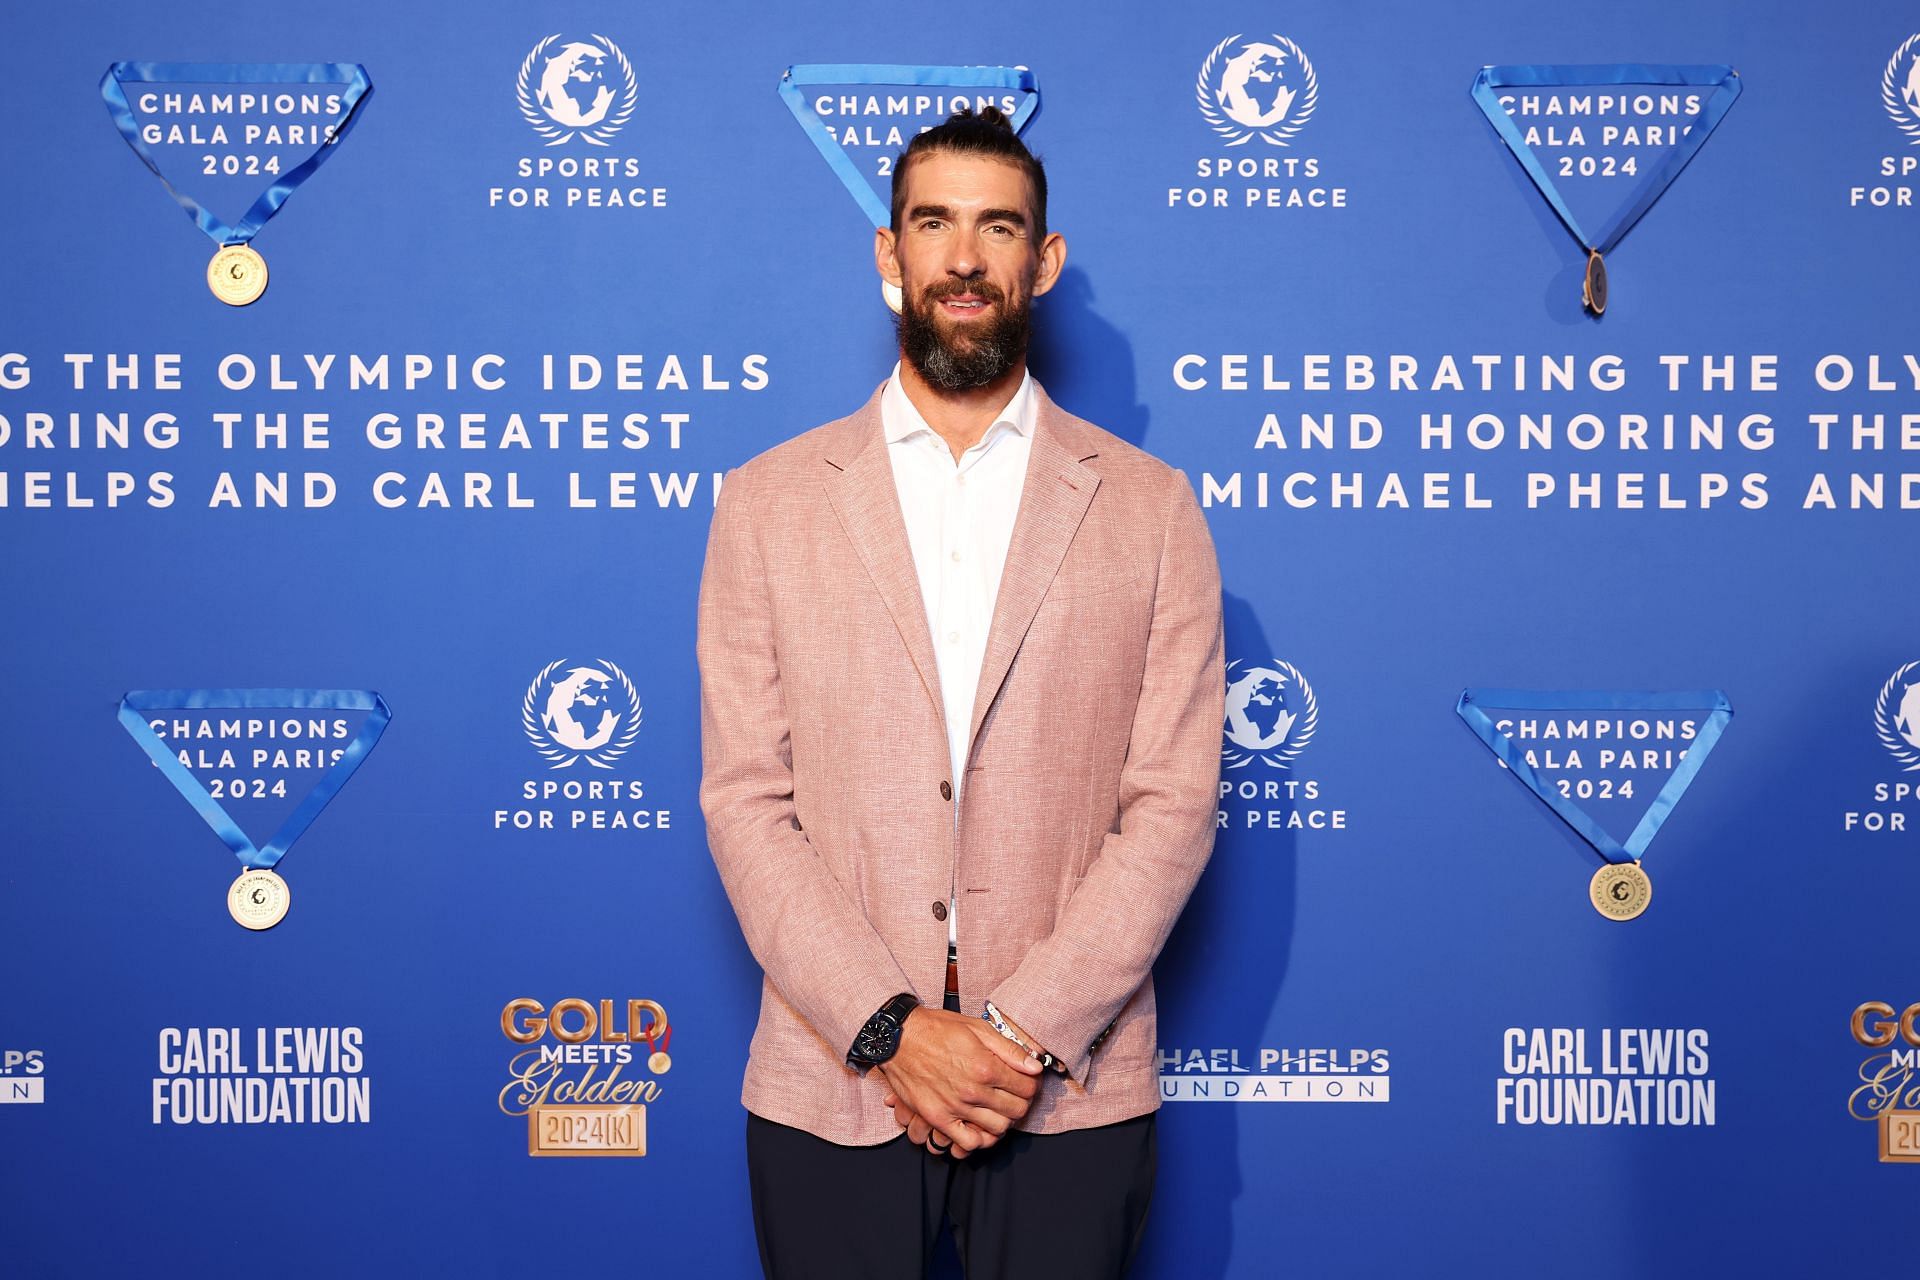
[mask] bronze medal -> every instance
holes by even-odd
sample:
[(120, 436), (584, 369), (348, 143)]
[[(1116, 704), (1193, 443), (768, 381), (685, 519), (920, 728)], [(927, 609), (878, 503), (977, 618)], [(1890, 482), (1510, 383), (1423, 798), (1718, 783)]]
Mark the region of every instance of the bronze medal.
[(1602, 256), (1596, 251), (1590, 251), (1583, 280), (1583, 304), (1595, 316), (1604, 315), (1608, 299), (1608, 279)]

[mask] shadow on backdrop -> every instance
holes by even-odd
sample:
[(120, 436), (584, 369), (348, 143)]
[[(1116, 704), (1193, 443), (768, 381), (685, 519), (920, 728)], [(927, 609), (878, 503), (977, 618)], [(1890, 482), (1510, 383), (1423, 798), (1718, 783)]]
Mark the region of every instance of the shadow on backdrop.
[(1144, 447), (1150, 411), (1139, 400), (1133, 347), (1120, 329), (1093, 310), (1094, 290), (1085, 270), (1069, 266), (1052, 291), (1035, 302), (1034, 331), (1029, 350), (1029, 368), (1059, 406), (1110, 431), (1136, 446)]
[[(1242, 1070), (1253, 1071), (1288, 967), (1297, 909), (1296, 835), (1286, 827), (1295, 803), (1283, 796), (1251, 802), (1222, 798), (1228, 825), (1218, 829), (1212, 858), (1155, 969), (1162, 1055), (1237, 1048)], [(1159, 1123), (1159, 1174), (1151, 1217), (1133, 1277), (1189, 1279), (1265, 1274), (1267, 1269), (1244, 1258), (1234, 1267), (1233, 1207), (1244, 1191), (1240, 1145), (1242, 1118), (1273, 1116), (1264, 1103), (1248, 1113), (1241, 1104), (1188, 1102), (1163, 1105)], [(1227, 655), (1260, 663), (1276, 652), (1249, 601), (1228, 592), (1223, 598)], [(1263, 784), (1277, 772), (1257, 762), (1245, 769), (1223, 771), (1222, 785)], [(1251, 1209), (1265, 1217), (1267, 1238), (1284, 1238), (1288, 1228), (1271, 1220), (1285, 1209), (1271, 1204)], [(1249, 1153), (1257, 1161), (1298, 1158), (1261, 1141)], [(1234, 829), (1252, 805), (1263, 814), (1262, 830)], [(1262, 1122), (1251, 1127), (1256, 1135), (1278, 1128)]]

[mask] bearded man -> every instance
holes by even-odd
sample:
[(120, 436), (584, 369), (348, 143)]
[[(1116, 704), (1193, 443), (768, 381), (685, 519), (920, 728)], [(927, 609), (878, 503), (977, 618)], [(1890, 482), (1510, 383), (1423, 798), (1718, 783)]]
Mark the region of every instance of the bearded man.
[(727, 476), (714, 516), (699, 602), (704, 808), (711, 851), (765, 983), (743, 1089), (754, 1218), (764, 1271), (771, 1277), (922, 1276), (945, 1226), (970, 1278), (1118, 1276), (1137, 1247), (1153, 1185), (1158, 1090), (1152, 965), (1212, 849), (1224, 694), (1220, 588), (1212, 542), (1190, 485), (1181, 473), (1053, 404), (1025, 368), (1033, 304), (1059, 280), (1067, 246), (1047, 225), (1045, 172), (999, 112), (989, 108), (919, 134), (894, 165), (891, 225), (875, 232), (877, 271), (900, 291), (899, 364), (859, 411), (766, 451)]

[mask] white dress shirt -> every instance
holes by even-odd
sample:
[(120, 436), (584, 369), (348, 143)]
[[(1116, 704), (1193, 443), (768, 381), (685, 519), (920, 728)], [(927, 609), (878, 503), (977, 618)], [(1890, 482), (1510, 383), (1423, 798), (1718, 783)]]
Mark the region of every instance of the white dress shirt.
[[(880, 406), (883, 431), (935, 653), (949, 743), (953, 808), (957, 820), (971, 717), (999, 586), (1024, 485), (1034, 424), (1034, 406), (1029, 373), (980, 440), (955, 459), (946, 442), (929, 426), (904, 391), (897, 363), (882, 393)], [(949, 902), (949, 941), (957, 939), (957, 903)]]

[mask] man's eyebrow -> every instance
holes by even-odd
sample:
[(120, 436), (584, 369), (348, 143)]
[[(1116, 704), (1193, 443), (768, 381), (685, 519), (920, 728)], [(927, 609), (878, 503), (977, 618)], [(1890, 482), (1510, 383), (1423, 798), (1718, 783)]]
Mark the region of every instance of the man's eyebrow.
[(952, 211), (948, 206), (935, 204), (920, 204), (912, 207), (908, 213), (909, 220), (918, 220), (927, 218), (946, 219), (950, 220), (953, 216)]
[(979, 222), (1006, 222), (1024, 229), (1028, 221), (1020, 210), (1005, 208), (990, 208), (980, 211)]

